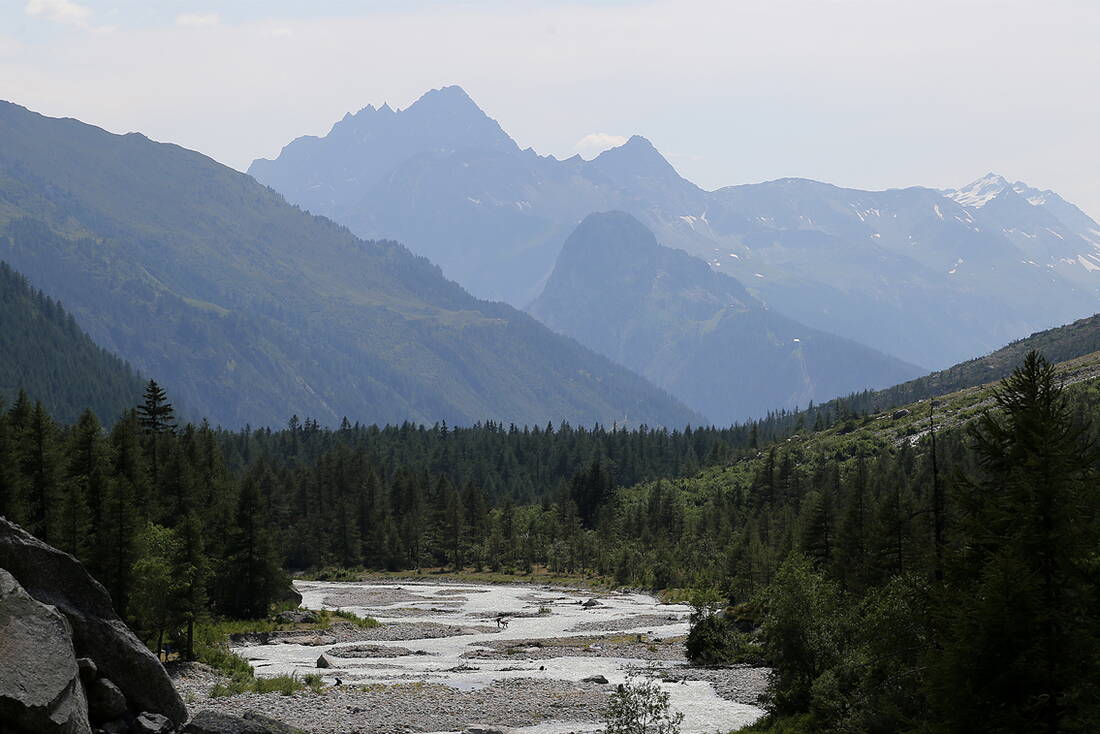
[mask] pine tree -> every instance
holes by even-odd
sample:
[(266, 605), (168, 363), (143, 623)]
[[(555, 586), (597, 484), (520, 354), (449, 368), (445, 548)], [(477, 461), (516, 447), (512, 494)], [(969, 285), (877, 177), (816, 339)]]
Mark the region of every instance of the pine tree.
[(173, 405), (168, 402), (166, 392), (151, 378), (146, 386), (143, 403), (137, 407), (138, 420), (144, 435), (144, 449), (154, 491), (159, 491), (160, 479), (162, 436), (176, 432)]
[(164, 593), (173, 596), (173, 615), (183, 627), (182, 638), (185, 659), (194, 660), (194, 630), (196, 625), (204, 620), (207, 615), (209, 606), (207, 588), (211, 574), (209, 560), (205, 552), (201, 521), (196, 510), (186, 514), (176, 530), (178, 541), (172, 565), (173, 586), (165, 589)]
[(175, 421), (173, 405), (167, 399), (166, 391), (151, 378), (146, 386), (143, 397), (143, 403), (136, 408), (140, 419), (140, 424), (144, 432), (154, 434), (171, 433), (175, 431)]
[(20, 467), (16, 432), (9, 414), (0, 408), (0, 515), (22, 525), (26, 524), (26, 514), (24, 480)]
[(242, 484), (233, 523), (226, 546), (226, 557), (218, 581), (220, 592), (220, 606), (225, 613), (241, 618), (259, 618), (265, 616), (274, 597), (285, 581), (278, 559), (270, 542), (257, 483), (253, 477), (247, 477)]
[(943, 600), (937, 616), (942, 638), (931, 654), (930, 691), (937, 713), (948, 729), (961, 730), (1052, 732), (1091, 731), (1100, 717), (1100, 689), (1096, 687), (1095, 662), (1100, 653), (1100, 579), (1096, 576), (1095, 551), (1100, 543), (1100, 500), (1095, 469), (1098, 451), (1084, 440), (1085, 429), (1077, 420), (1051, 365), (1033, 351), (995, 393), (996, 411), (987, 410), (969, 431), (982, 471), (959, 482), (960, 543), (947, 570)]
[(57, 543), (60, 537), (60, 528), (58, 514), (62, 490), (62, 463), (57, 429), (53, 421), (39, 401), (34, 408), (20, 438), (21, 470), (26, 480), (27, 530), (46, 542)]
[(91, 410), (86, 410), (81, 415), (77, 424), (73, 429), (70, 441), (68, 471), (71, 480), (79, 484), (88, 508), (89, 532), (93, 538), (99, 532), (106, 492), (106, 486), (110, 476), (110, 469), (107, 444), (99, 421)]

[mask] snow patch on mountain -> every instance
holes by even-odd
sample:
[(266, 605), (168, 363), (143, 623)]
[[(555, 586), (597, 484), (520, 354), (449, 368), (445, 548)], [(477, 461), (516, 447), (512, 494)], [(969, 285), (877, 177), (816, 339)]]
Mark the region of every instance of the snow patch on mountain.
[(942, 192), (946, 196), (964, 206), (979, 208), (995, 198), (1010, 186), (1009, 182), (998, 174), (990, 173), (959, 189), (950, 189)]

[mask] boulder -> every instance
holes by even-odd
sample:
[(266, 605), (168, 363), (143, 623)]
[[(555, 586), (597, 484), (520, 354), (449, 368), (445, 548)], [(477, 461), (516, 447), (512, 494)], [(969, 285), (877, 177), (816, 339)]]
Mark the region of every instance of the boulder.
[(277, 622), (285, 624), (295, 624), (316, 623), (320, 621), (319, 615), (313, 611), (302, 609), (282, 611), (276, 617)]
[(89, 718), (93, 722), (97, 723), (110, 721), (121, 718), (127, 713), (128, 709), (126, 698), (116, 685), (107, 678), (101, 677), (85, 687), (88, 703)]
[(245, 719), (251, 722), (260, 724), (267, 727), (271, 734), (308, 734), (303, 730), (299, 729), (253, 711), (247, 711), (244, 715)]
[(184, 734), (300, 734), (297, 730), (282, 723), (250, 712), (244, 718), (208, 710), (204, 710), (196, 714), (183, 730)]
[(462, 734), (511, 734), (512, 730), (502, 726), (478, 724), (468, 726), (463, 730)]
[(115, 720), (108, 722), (102, 726), (102, 731), (106, 734), (131, 734), (131, 727), (129, 721), (123, 717)]
[(325, 669), (333, 667), (331, 663), (323, 653), (318, 658), (316, 662), (316, 667)]
[(65, 616), (72, 630), (72, 646), (79, 656), (92, 658), (100, 675), (108, 678), (119, 688), (135, 711), (147, 711), (163, 714), (178, 725), (187, 720), (186, 708), (159, 660), (140, 641), (115, 612), (110, 596), (104, 587), (92, 578), (75, 558), (44, 543), (4, 518), (0, 518), (0, 569), (6, 569), (32, 598), (54, 607)]
[(609, 683), (608, 679), (602, 675), (595, 675), (582, 679), (582, 682), (588, 683), (592, 683), (604, 685)]
[(77, 659), (77, 663), (81, 680), (86, 684), (90, 683), (98, 677), (98, 669), (94, 662), (90, 658), (82, 657)]
[(10, 573), (0, 568), (0, 723), (0, 730), (8, 734), (91, 734), (86, 700), (71, 639), (71, 630), (64, 616), (31, 596)]
[(156, 713), (144, 712), (136, 718), (132, 730), (136, 734), (168, 734), (172, 729), (171, 721), (166, 717)]
[(286, 603), (297, 607), (301, 605), (303, 601), (303, 596), (294, 586), (291, 582), (279, 592), (274, 601), (278, 603)]
[(593, 608), (603, 606), (597, 599), (592, 598), (584, 602), (582, 606), (585, 608)]

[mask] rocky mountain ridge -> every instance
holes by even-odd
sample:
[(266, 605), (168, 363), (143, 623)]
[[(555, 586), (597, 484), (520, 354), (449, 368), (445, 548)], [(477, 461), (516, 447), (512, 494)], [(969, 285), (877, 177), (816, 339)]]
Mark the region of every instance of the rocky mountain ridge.
[[(738, 278), (760, 301), (808, 326), (849, 338), (914, 364), (934, 369), (962, 361), (1026, 334), (1095, 313), (1100, 305), (1100, 225), (1051, 192), (990, 181), (985, 194), (942, 192), (924, 186), (871, 192), (791, 178), (706, 191), (681, 177), (650, 143), (639, 136), (588, 161), (576, 156), (562, 161), (502, 142), (499, 125), (454, 87), (430, 91), (407, 109), (393, 113), (402, 119), (427, 119), (421, 108), (435, 110), (434, 124), (418, 127), (418, 149), (395, 164), (386, 125), (369, 114), (358, 121), (358, 135), (335, 135), (290, 143), (274, 161), (255, 161), (249, 172), (305, 207), (316, 201), (301, 186), (350, 193), (342, 198), (326, 194), (327, 208), (316, 209), (364, 236), (395, 237), (442, 267), (443, 271), (476, 294), (526, 307), (541, 291), (571, 230), (591, 212), (621, 210), (635, 216), (667, 246), (681, 249)], [(355, 167), (327, 165), (332, 159), (378, 161), (368, 177), (356, 176)], [(456, 131), (446, 124), (449, 118), (480, 121)], [(995, 191), (988, 206), (976, 207), (970, 203)]]

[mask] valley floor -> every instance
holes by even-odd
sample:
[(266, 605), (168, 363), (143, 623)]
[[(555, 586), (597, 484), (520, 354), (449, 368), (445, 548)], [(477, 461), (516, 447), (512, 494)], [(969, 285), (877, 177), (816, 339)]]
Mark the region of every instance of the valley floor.
[[(206, 708), (239, 714), (252, 710), (317, 733), (452, 732), (477, 724), (516, 728), (527, 734), (554, 734), (598, 731), (611, 690), (633, 674), (658, 678), (671, 697), (672, 707), (685, 713), (683, 734), (731, 730), (756, 721), (763, 713), (756, 703), (766, 681), (766, 670), (749, 668), (701, 669), (689, 666), (682, 651), (690, 607), (661, 603), (646, 594), (595, 592), (550, 586), (419, 583), (296, 582), (307, 609), (342, 609), (378, 619), (383, 625), (371, 628), (336, 625), (329, 631), (234, 637), (234, 652), (250, 661), (259, 676), (321, 674), (327, 686), (319, 692), (304, 690), (291, 695), (249, 693), (213, 698), (208, 693), (219, 680), (217, 672), (200, 665), (180, 666), (174, 677), (191, 710)], [(496, 623), (501, 616), (509, 623), (503, 628)]]

